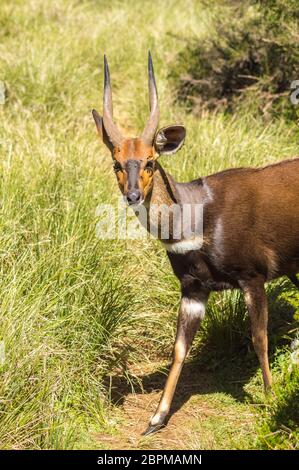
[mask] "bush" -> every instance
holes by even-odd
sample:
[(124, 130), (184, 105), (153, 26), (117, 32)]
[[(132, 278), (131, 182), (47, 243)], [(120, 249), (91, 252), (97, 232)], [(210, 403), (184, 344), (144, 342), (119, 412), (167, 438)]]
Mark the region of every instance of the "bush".
[(269, 2), (262, 1), (250, 2), (236, 6), (230, 6), (230, 14), (222, 16), (218, 14), (215, 20), (215, 33), (205, 40), (200, 42), (195, 38), (179, 53), (174, 69), (171, 74), (180, 83), (177, 92), (177, 99), (186, 104), (198, 114), (204, 110), (218, 109), (230, 112), (235, 111), (242, 106), (244, 100), (246, 108), (250, 107), (266, 116), (279, 114), (283, 113), (287, 119), (296, 119), (296, 109), (289, 99), (291, 82), (299, 77), (299, 61), (298, 8), (294, 0), (274, 0)]

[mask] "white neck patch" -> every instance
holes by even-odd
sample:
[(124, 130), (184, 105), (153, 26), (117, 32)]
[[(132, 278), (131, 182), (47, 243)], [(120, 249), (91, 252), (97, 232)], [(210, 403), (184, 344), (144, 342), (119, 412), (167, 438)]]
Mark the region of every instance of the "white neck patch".
[(203, 244), (203, 237), (199, 236), (195, 237), (190, 239), (182, 240), (172, 243), (166, 243), (162, 241), (162, 243), (164, 247), (168, 252), (180, 254), (184, 254), (188, 252), (194, 250), (200, 250)]

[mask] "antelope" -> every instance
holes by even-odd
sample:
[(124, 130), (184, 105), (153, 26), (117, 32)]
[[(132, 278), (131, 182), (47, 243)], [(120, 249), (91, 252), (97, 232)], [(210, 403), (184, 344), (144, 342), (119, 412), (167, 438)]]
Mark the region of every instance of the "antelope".
[[(265, 391), (271, 387), (272, 380), (269, 365), (267, 328), (268, 312), (265, 282), (287, 275), (295, 285), (299, 287), (296, 275), (299, 271), (299, 157), (258, 168), (236, 168), (223, 171), (185, 183), (178, 183), (166, 172), (158, 161), (159, 156), (173, 154), (181, 148), (187, 132), (183, 125), (177, 124), (158, 129), (159, 117), (158, 95), (150, 51), (148, 57), (148, 79), (150, 114), (141, 136), (136, 138), (125, 138), (113, 121), (112, 96), (108, 63), (104, 55), (104, 85), (102, 118), (94, 109), (92, 113), (99, 134), (111, 153), (115, 172), (119, 187), (128, 205), (140, 205), (145, 207), (150, 219), (152, 207), (168, 207), (171, 213), (174, 204), (181, 208), (186, 204), (202, 204), (202, 235), (175, 238), (171, 229), (167, 239), (162, 239), (160, 230), (158, 236), (165, 248), (173, 271), (179, 280), (181, 288), (181, 298), (171, 367), (159, 404), (144, 434), (150, 434), (165, 426), (178, 379), (195, 335), (205, 314), (206, 303), (211, 292), (235, 288), (243, 291), (251, 325), (253, 345), (261, 367)], [(163, 220), (158, 217), (158, 225)]]

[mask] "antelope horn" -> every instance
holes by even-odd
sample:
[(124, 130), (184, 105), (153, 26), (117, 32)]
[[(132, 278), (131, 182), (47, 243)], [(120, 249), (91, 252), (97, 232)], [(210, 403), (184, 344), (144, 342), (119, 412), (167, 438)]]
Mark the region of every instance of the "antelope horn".
[(122, 135), (113, 121), (113, 114), (112, 93), (110, 81), (110, 76), (108, 62), (106, 57), (104, 54), (104, 83), (103, 106), (103, 121), (105, 130), (110, 142), (112, 143), (114, 147), (119, 146), (124, 139)]
[(141, 137), (142, 140), (148, 145), (152, 145), (153, 140), (158, 126), (159, 120), (159, 112), (158, 95), (156, 85), (152, 60), (150, 50), (148, 56), (148, 79), (149, 97), (150, 115)]

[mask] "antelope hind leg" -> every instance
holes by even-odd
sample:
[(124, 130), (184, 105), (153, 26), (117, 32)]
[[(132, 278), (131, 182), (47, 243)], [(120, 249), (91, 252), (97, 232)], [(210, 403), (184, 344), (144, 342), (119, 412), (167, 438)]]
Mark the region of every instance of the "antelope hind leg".
[(265, 391), (267, 391), (271, 388), (272, 382), (272, 375), (269, 367), (268, 352), (268, 336), (267, 332), (268, 316), (268, 306), (266, 294), (264, 286), (264, 281), (260, 279), (256, 279), (242, 284), (242, 288), (245, 295), (245, 300), (250, 318), (251, 322), (252, 336), (253, 345), (261, 366)]

